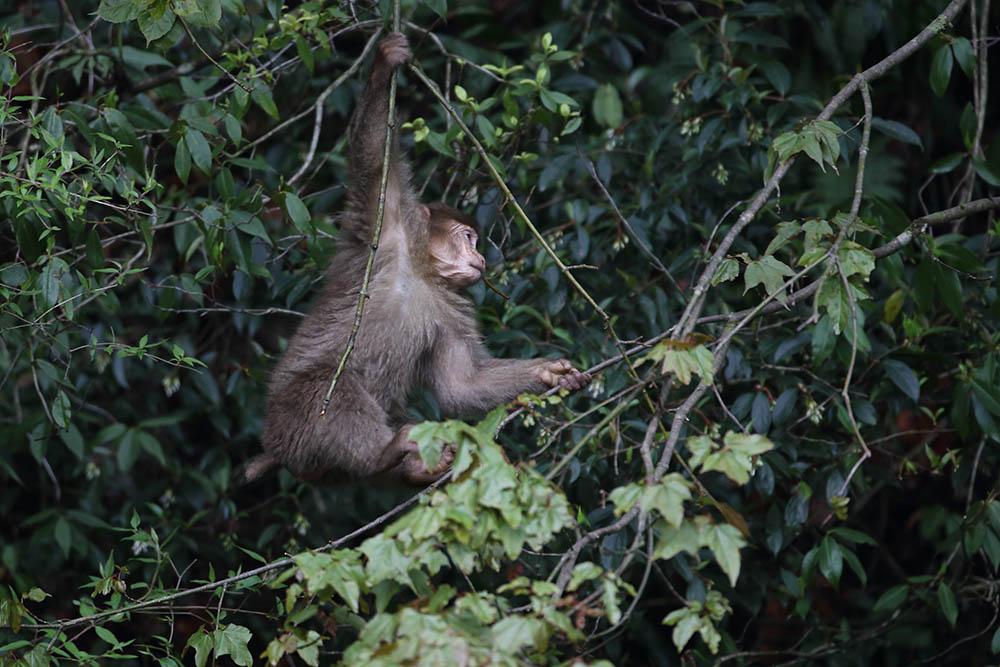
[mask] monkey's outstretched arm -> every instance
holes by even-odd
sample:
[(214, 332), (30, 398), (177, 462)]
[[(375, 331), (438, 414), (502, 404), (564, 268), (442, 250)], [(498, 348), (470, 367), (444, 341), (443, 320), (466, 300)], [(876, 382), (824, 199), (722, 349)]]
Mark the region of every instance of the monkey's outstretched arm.
[(539, 393), (550, 387), (560, 386), (573, 390), (580, 389), (589, 382), (590, 377), (578, 371), (566, 360), (526, 359), (504, 359), (492, 358), (479, 343), (450, 337), (439, 345), (433, 356), (431, 382), (433, 390), (443, 411), (451, 416), (484, 412), (525, 392)]
[[(411, 55), (406, 38), (401, 33), (392, 33), (379, 43), (367, 84), (350, 123), (349, 171), (351, 183), (348, 189), (346, 213), (342, 222), (345, 228), (359, 235), (359, 242), (366, 243), (376, 216), (387, 129), (389, 83), (397, 67), (408, 61)], [(389, 231), (411, 213), (417, 202), (409, 183), (410, 170), (398, 147), (397, 133), (393, 131), (386, 194), (384, 226)]]

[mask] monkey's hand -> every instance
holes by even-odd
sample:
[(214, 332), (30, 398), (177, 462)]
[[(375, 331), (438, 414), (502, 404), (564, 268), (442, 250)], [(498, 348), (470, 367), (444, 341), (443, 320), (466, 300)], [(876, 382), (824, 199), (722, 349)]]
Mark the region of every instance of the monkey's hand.
[(409, 61), (412, 56), (407, 39), (401, 32), (392, 32), (379, 43), (375, 62), (376, 69), (391, 71)]
[(568, 360), (563, 359), (555, 361), (542, 361), (536, 370), (538, 379), (548, 387), (559, 387), (574, 391), (581, 389), (591, 382), (591, 376), (574, 368)]

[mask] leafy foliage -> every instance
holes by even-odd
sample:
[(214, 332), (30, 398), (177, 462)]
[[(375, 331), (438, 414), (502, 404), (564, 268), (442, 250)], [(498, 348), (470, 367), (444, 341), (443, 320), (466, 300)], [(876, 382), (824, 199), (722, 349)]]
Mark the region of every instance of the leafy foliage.
[[(454, 479), (405, 506), (406, 492), (362, 485), (315, 489), (281, 473), (251, 489), (232, 488), (231, 471), (258, 449), (267, 377), (335, 251), (346, 176), (345, 134), (367, 56), (392, 4), (232, 0), (49, 0), (0, 9), (0, 655), (5, 663), (278, 664), (712, 664), (721, 657), (736, 663), (981, 664), (1000, 652), (996, 610), (1000, 543), (997, 225), (1000, 143), (983, 66), (997, 11), (980, 0), (948, 3), (951, 19), (936, 21), (941, 1), (622, 3), (401, 3), (416, 61), (452, 104), (452, 117), (412, 72), (400, 74), (401, 133), (425, 198), (460, 206), (477, 220), (497, 294), (478, 285), (470, 290), (491, 349), (507, 356), (565, 356), (599, 371), (586, 393), (524, 396), (477, 421), (444, 421), (432, 397), (416, 396), (411, 434), (428, 464), (455, 445)], [(919, 47), (881, 72), (866, 70), (920, 34)], [(859, 91), (827, 106), (863, 75), (873, 103), (868, 115)], [(507, 187), (527, 216), (511, 209)]]

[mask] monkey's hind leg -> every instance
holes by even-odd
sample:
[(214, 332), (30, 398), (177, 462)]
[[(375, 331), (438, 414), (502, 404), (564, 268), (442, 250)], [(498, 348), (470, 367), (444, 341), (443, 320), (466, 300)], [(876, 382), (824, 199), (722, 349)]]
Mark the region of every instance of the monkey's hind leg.
[(404, 458), (405, 452), (400, 449), (398, 434), (388, 425), (389, 419), (384, 409), (366, 390), (354, 374), (345, 373), (338, 382), (330, 407), (325, 415), (319, 416), (320, 395), (308, 409), (312, 434), (306, 434), (305, 441), (314, 443), (315, 450), (309, 458), (320, 469), (308, 473), (324, 475), (330, 473), (353, 481), (382, 475), (397, 466)]
[(397, 460), (396, 464), (387, 470), (383, 476), (387, 479), (419, 486), (426, 486), (438, 480), (450, 471), (455, 457), (455, 448), (449, 444), (443, 448), (437, 466), (430, 470), (420, 456), (417, 443), (408, 438), (410, 425), (406, 425), (398, 431), (394, 440), (386, 450), (387, 460)]

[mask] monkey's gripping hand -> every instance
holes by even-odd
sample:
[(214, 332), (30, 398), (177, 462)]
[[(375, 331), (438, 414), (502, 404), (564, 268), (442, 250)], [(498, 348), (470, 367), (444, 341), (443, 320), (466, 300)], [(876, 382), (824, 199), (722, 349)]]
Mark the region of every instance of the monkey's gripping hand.
[(574, 368), (568, 360), (563, 359), (555, 361), (542, 361), (536, 369), (538, 379), (548, 387), (559, 387), (574, 391), (581, 389), (590, 383), (591, 376)]
[(389, 73), (410, 60), (412, 56), (407, 39), (402, 33), (392, 32), (379, 43), (375, 61), (375, 70), (382, 72)]

